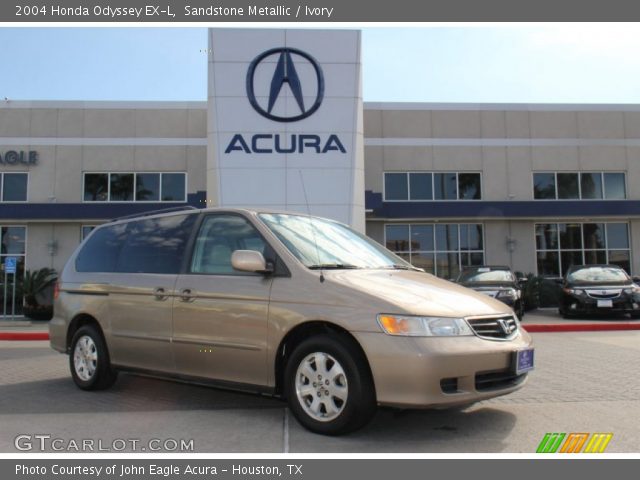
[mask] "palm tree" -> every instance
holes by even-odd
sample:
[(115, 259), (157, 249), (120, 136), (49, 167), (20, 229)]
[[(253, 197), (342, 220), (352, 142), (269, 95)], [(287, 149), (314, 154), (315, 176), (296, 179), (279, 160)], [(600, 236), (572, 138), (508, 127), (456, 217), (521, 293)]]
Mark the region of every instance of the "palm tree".
[(24, 297), (24, 302), (27, 307), (38, 307), (39, 303), (37, 299), (37, 295), (43, 292), (57, 281), (56, 270), (49, 268), (43, 268), (41, 269), (32, 271), (30, 270), (25, 271), (24, 278), (22, 284), (22, 293)]

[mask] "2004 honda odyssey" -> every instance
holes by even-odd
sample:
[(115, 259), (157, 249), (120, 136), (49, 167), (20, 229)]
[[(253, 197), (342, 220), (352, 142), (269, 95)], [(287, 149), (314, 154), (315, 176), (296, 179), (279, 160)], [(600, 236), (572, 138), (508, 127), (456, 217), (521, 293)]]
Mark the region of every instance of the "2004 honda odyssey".
[(530, 336), (521, 328), (512, 310), (503, 303), (418, 270), (372, 240), (335, 221), (298, 214), (227, 209), (209, 209), (163, 213), (115, 221), (96, 228), (69, 259), (57, 288), (54, 317), (50, 324), (51, 347), (70, 356), (70, 370), (76, 384), (84, 390), (105, 389), (114, 383), (118, 370), (152, 372), (187, 380), (208, 381), (224, 386), (285, 397), (298, 420), (312, 431), (328, 434), (346, 433), (365, 425), (379, 405), (406, 407), (439, 407), (468, 403), (509, 393), (521, 387), (534, 363)]

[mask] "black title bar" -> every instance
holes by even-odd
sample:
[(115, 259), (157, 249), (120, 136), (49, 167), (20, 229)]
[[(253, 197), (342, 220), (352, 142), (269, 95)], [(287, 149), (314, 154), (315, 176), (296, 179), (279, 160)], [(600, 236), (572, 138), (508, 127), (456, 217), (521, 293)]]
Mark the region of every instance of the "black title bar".
[(528, 22), (578, 21), (640, 21), (640, 2), (632, 0), (539, 0), (535, 1), (519, 0), (340, 0), (157, 0), (138, 1), (106, 0), (101, 1), (89, 0), (6, 0), (0, 3), (0, 22), (163, 22), (167, 23), (188, 22), (214, 22), (225, 23), (248, 22), (327, 22), (487, 22), (491, 21)]

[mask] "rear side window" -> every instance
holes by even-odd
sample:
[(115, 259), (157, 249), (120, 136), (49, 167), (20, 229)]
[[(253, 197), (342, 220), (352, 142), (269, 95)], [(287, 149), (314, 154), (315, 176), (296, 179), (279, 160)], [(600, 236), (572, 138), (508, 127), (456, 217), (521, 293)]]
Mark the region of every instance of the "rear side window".
[(83, 246), (76, 259), (76, 271), (81, 272), (115, 272), (119, 253), (125, 241), (127, 224), (118, 224), (116, 225), (98, 228)]
[(116, 271), (126, 273), (148, 273), (175, 274), (179, 273), (182, 261), (193, 226), (198, 215), (175, 215), (166, 217), (154, 218), (131, 222), (129, 224), (126, 241), (120, 253)]

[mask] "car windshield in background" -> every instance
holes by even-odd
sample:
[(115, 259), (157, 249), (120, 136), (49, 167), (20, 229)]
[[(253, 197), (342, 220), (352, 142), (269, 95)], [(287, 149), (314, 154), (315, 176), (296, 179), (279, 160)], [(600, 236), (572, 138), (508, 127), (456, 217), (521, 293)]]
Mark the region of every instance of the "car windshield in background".
[(630, 279), (626, 272), (622, 268), (603, 266), (598, 266), (579, 269), (570, 273), (567, 278), (567, 282), (574, 284), (586, 284), (593, 283), (597, 284), (610, 283), (628, 283)]
[(385, 249), (374, 241), (362, 235), (339, 223), (324, 219), (313, 217), (284, 214), (260, 214), (259, 217), (282, 242), (293, 255), (309, 268), (343, 269), (356, 268), (382, 268), (415, 269), (411, 265)]
[(466, 270), (461, 273), (458, 279), (458, 282), (465, 283), (493, 283), (514, 282), (512, 274), (509, 270), (472, 269), (474, 270)]

